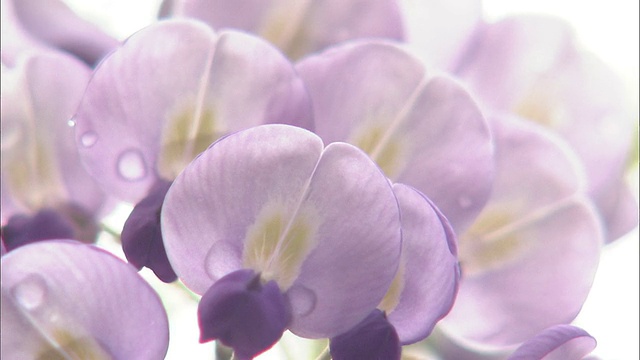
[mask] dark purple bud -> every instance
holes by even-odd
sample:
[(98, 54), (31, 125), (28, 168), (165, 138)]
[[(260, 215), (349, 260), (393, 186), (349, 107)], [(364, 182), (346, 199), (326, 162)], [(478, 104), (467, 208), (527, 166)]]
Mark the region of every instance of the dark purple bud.
[(401, 347), (399, 338), (393, 325), (389, 323), (384, 312), (376, 309), (361, 322), (349, 331), (330, 339), (330, 353), (333, 360), (399, 360), (401, 357)]
[(20, 246), (39, 241), (55, 239), (74, 239), (74, 229), (73, 225), (69, 219), (52, 209), (44, 209), (32, 216), (20, 214), (12, 216), (7, 223), (2, 229), (2, 238), (8, 252)]
[(169, 262), (163, 242), (160, 221), (160, 215), (163, 202), (171, 183), (167, 181), (159, 181), (152, 188), (147, 196), (135, 206), (125, 223), (121, 235), (121, 239), (125, 255), (128, 261), (139, 270), (143, 267), (147, 267), (151, 269), (161, 281), (168, 283), (175, 281), (177, 277)]
[(245, 359), (251, 359), (269, 348), (279, 340), (291, 321), (291, 311), (288, 301), (274, 280), (262, 284), (261, 276), (252, 270), (244, 269), (231, 273), (220, 279), (211, 286), (203, 296), (198, 306), (198, 318), (201, 334), (200, 343), (218, 339), (225, 345), (234, 349), (235, 357), (240, 360)]

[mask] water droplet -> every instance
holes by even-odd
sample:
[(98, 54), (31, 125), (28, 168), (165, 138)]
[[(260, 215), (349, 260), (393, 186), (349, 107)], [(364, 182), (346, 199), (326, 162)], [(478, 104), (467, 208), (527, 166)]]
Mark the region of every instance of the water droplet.
[(44, 303), (47, 290), (47, 285), (45, 280), (39, 275), (35, 274), (31, 274), (27, 276), (19, 283), (12, 288), (12, 293), (19, 305), (28, 310), (32, 310), (38, 307)]
[(460, 196), (458, 199), (458, 205), (464, 209), (468, 209), (472, 205), (472, 201), (469, 197), (465, 196)]
[(304, 316), (309, 314), (315, 309), (317, 298), (314, 292), (308, 288), (304, 286), (300, 285), (293, 285), (287, 292), (288, 297), (292, 308), (293, 313), (297, 316)]
[(70, 127), (75, 127), (76, 123), (76, 121), (72, 119), (70, 119), (67, 121), (67, 125)]
[(123, 152), (119, 157), (117, 163), (117, 170), (120, 176), (129, 181), (136, 181), (141, 179), (146, 176), (146, 165), (144, 158), (142, 154), (139, 150), (135, 149), (130, 149)]
[(98, 137), (96, 133), (90, 131), (83, 134), (80, 139), (83, 146), (86, 147), (90, 147), (94, 145), (97, 141)]

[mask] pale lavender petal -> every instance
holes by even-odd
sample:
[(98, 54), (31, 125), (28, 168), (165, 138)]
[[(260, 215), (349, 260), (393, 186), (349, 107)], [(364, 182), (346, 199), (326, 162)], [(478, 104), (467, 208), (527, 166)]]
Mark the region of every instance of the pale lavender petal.
[(510, 16), (496, 23), (480, 26), (456, 68), (455, 73), (467, 82), (484, 105), (494, 109), (510, 109), (527, 92), (539, 76), (557, 64), (560, 59), (572, 55), (573, 30), (563, 21), (557, 18), (534, 15)]
[(390, 179), (413, 186), (428, 196), (448, 218), (456, 231), (463, 231), (477, 215), (488, 198), (493, 174), (493, 158), (490, 134), (486, 123), (478, 108), (467, 92), (454, 80), (442, 76), (428, 77), (421, 62), (397, 45), (378, 42), (363, 42), (334, 48), (319, 55), (309, 57), (297, 64), (297, 68), (306, 83), (312, 98), (317, 132), (325, 142), (342, 141), (352, 143), (370, 154)]
[(482, 2), (478, 0), (459, 0), (455, 1), (443, 0), (424, 0), (418, 1), (406, 0), (401, 2), (407, 32), (406, 39), (426, 63), (430, 66), (450, 71), (454, 68), (465, 47), (474, 34), (482, 19)]
[[(343, 142), (327, 145), (311, 180), (307, 201), (315, 205), (322, 222), (318, 230), (318, 245), (309, 255), (302, 267), (300, 275), (288, 293), (293, 305), (294, 317), (290, 330), (300, 336), (316, 338), (327, 337), (346, 331), (370, 313), (382, 300), (396, 272), (400, 255), (400, 226), (397, 202), (389, 184), (380, 170), (358, 149)], [(313, 309), (307, 313), (310, 300), (316, 300)]]
[(403, 245), (400, 269), (403, 279), (397, 305), (388, 312), (388, 319), (394, 326), (403, 344), (409, 344), (426, 338), (432, 331), (436, 323), (449, 312), (456, 297), (460, 272), (457, 259), (449, 245), (450, 241), (455, 244), (456, 238), (448, 238), (452, 232), (448, 223), (442, 221), (436, 210), (424, 195), (409, 187), (401, 184), (394, 184), (394, 192), (400, 205), (403, 240)]
[(268, 280), (274, 278), (290, 300), (293, 314), (291, 330), (300, 336), (313, 337), (328, 337), (347, 330), (363, 319), (381, 300), (395, 273), (400, 252), (400, 227), (397, 203), (386, 178), (364, 153), (347, 144), (332, 144), (324, 150), (321, 140), (314, 134), (299, 128), (281, 125), (270, 125), (252, 128), (221, 139), (194, 161), (174, 182), (167, 195), (162, 211), (162, 230), (169, 259), (179, 277), (194, 291), (201, 293), (220, 277), (242, 268), (251, 268)]
[(128, 201), (137, 202), (145, 195), (158, 177), (171, 180), (199, 153), (214, 141), (225, 134), (264, 123), (286, 123), (311, 128), (312, 122), (307, 95), (291, 64), (275, 49), (260, 39), (238, 32), (225, 32), (217, 35), (207, 26), (197, 21), (177, 20), (157, 23), (140, 31), (132, 36), (97, 68), (76, 116), (77, 139), (85, 165), (114, 194)]
[(69, 203), (75, 203), (94, 215), (101, 209), (106, 199), (98, 184), (89, 175), (81, 164), (74, 138), (74, 133), (68, 122), (79, 102), (90, 75), (89, 68), (74, 58), (60, 53), (38, 52), (20, 57), (14, 68), (2, 66), (2, 158), (1, 173), (2, 223), (17, 212), (32, 213), (44, 208), (60, 208)]
[(520, 346), (514, 353), (509, 356), (508, 360), (581, 360), (593, 350), (596, 346), (596, 340), (585, 331), (577, 327), (569, 325), (558, 325), (545, 330)]
[[(638, 119), (628, 98), (627, 91), (620, 77), (592, 54), (582, 49), (568, 24), (557, 18), (530, 15), (510, 17), (494, 24), (485, 24), (456, 73), (472, 88), (487, 110), (514, 113), (529, 120), (540, 123), (557, 132), (573, 147), (583, 162), (587, 171), (589, 192), (606, 221), (607, 240), (612, 241), (633, 228), (638, 222), (612, 224), (616, 221), (612, 214), (621, 208), (617, 204), (627, 159), (632, 148), (632, 133)], [(630, 208), (631, 213), (617, 213), (624, 219), (633, 217), (635, 210)]]
[(491, 119), (496, 143), (497, 175), (492, 198), (469, 231), (459, 236), (459, 251), (463, 277), (457, 299), (452, 311), (442, 322), (445, 333), (464, 343), (503, 347), (521, 343), (551, 325), (570, 322), (579, 311), (590, 289), (598, 263), (603, 237), (599, 216), (581, 188), (581, 174), (566, 145), (533, 124), (515, 119)]
[(118, 45), (118, 41), (104, 32), (95, 25), (77, 16), (64, 2), (57, 0), (6, 0), (6, 10), (11, 12), (10, 16), (15, 17), (15, 26), (21, 28), (16, 32), (23, 32), (48, 46), (66, 51), (78, 57), (90, 65), (94, 65), (104, 56)]
[(635, 196), (627, 184), (624, 183), (617, 186), (618, 193), (614, 202), (615, 204), (610, 211), (603, 215), (606, 226), (607, 234), (606, 241), (612, 241), (621, 237), (628, 233), (629, 231), (638, 226), (639, 214), (638, 204)]
[(44, 357), (62, 357), (64, 350), (69, 358), (100, 358), (105, 355), (117, 359), (162, 359), (166, 353), (168, 344), (168, 326), (167, 317), (159, 297), (145, 281), (139, 277), (134, 269), (114, 256), (98, 248), (72, 241), (57, 240), (28, 245), (2, 256), (2, 358), (26, 359)]
[(352, 39), (378, 37), (401, 40), (404, 32), (401, 14), (397, 0), (315, 0), (311, 1), (285, 0), (262, 1), (258, 0), (240, 0), (194, 1), (177, 0), (164, 4), (164, 12), (179, 16), (195, 17), (204, 21), (216, 29), (225, 28), (238, 28), (258, 35), (273, 43), (293, 59), (297, 59), (307, 54), (319, 51), (331, 45)]

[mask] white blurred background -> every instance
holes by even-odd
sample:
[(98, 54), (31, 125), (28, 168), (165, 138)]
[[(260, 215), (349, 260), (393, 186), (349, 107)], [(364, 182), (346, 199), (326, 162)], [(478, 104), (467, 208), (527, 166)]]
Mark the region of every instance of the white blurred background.
[[(508, 14), (523, 12), (533, 12), (551, 14), (564, 18), (575, 27), (577, 33), (584, 46), (597, 54), (624, 78), (629, 89), (629, 99), (638, 110), (639, 84), (639, 0), (535, 0), (484, 0), (484, 11), (488, 19), (496, 19)], [(575, 323), (589, 332), (598, 340), (598, 346), (592, 354), (604, 360), (640, 359), (638, 344), (640, 323), (639, 276), (640, 252), (637, 227), (631, 234), (604, 249), (599, 269), (590, 295)], [(160, 0), (66, 0), (73, 8), (87, 18), (99, 24), (116, 37), (123, 39), (135, 31), (155, 20), (155, 13)], [(195, 304), (185, 296), (165, 295), (165, 303), (172, 308), (172, 342), (167, 359), (184, 359), (187, 353), (191, 359), (213, 359), (211, 344), (197, 345), (198, 332), (195, 320)], [(636, 198), (638, 195), (638, 164), (628, 179), (635, 189)], [(406, 0), (417, 2), (424, 0)]]

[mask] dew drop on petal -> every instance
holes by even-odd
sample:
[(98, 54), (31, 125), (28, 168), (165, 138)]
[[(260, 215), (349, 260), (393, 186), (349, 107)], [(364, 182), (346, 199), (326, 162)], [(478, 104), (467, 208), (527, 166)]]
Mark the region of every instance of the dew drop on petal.
[(472, 206), (472, 201), (469, 197), (465, 196), (460, 196), (458, 199), (458, 204), (461, 208), (466, 209), (467, 209)]
[(301, 285), (296, 284), (291, 287), (287, 292), (288, 297), (292, 308), (293, 314), (296, 316), (303, 316), (307, 315), (312, 312), (316, 305), (317, 298), (314, 292), (306, 287)]
[(75, 127), (76, 123), (76, 121), (72, 119), (70, 119), (67, 121), (67, 125), (70, 127)]
[(27, 276), (19, 283), (12, 288), (12, 293), (18, 304), (26, 310), (33, 310), (42, 305), (45, 301), (47, 286), (46, 281), (39, 275), (35, 274), (31, 274)]
[(117, 163), (117, 170), (119, 175), (124, 179), (130, 181), (136, 181), (141, 179), (146, 176), (146, 166), (143, 155), (139, 150), (135, 149), (130, 149), (123, 152), (119, 157)]
[(83, 146), (88, 148), (92, 146), (97, 142), (98, 138), (97, 134), (95, 132), (89, 131), (82, 135), (80, 139), (81, 143)]

